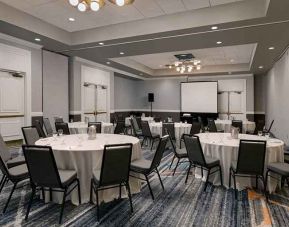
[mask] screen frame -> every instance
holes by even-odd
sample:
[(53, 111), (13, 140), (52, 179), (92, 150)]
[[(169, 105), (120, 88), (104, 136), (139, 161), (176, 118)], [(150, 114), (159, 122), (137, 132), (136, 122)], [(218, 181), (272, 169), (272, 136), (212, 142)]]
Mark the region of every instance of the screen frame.
[(183, 113), (186, 113), (184, 112), (183, 112), (182, 103), (182, 84), (185, 83), (208, 83), (212, 82), (217, 83), (217, 112), (187, 112), (190, 113), (203, 113), (214, 114), (218, 114), (218, 80), (214, 81), (216, 80), (212, 81), (192, 81), (180, 82), (180, 112)]

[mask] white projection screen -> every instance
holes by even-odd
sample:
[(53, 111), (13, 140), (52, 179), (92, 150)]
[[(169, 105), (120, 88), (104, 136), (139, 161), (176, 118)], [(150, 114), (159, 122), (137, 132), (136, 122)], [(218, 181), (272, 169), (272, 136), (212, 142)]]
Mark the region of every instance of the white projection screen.
[(181, 112), (205, 113), (217, 113), (217, 105), (218, 95), (217, 97), (218, 82), (188, 82), (186, 83), (181, 83)]

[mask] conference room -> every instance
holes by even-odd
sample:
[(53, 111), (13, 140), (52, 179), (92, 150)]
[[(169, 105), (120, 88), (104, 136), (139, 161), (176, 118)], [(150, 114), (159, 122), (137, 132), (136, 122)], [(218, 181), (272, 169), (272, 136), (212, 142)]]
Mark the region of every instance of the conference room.
[(0, 222), (1, 226), (288, 226), (289, 210), (289, 106), (286, 101), (289, 88), (289, 1), (285, 0), (22, 0), (0, 0)]

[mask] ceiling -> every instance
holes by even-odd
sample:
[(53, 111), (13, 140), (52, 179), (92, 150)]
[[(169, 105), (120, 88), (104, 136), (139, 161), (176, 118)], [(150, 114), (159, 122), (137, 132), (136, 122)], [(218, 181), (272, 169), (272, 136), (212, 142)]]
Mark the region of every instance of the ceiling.
[[(80, 13), (68, 4), (66, 0), (0, 0), (0, 32), (24, 40), (42, 45), (46, 49), (70, 56), (77, 57), (95, 62), (104, 67), (112, 69), (127, 75), (135, 75), (145, 78), (168, 76), (180, 76), (174, 72), (158, 67), (171, 61), (174, 54), (181, 53), (192, 53), (203, 61), (204, 69), (191, 75), (210, 75), (252, 73), (258, 75), (264, 75), (280, 57), (289, 44), (289, 0), (245, 0), (241, 1), (225, 0), (136, 0), (133, 5), (120, 8), (107, 3), (106, 7), (98, 12)], [(72, 23), (67, 21), (67, 17), (73, 17), (77, 20)], [(35, 37), (41, 38), (41, 42), (35, 42)], [(32, 3), (32, 7), (28, 9), (26, 3)], [(212, 30), (211, 26), (217, 26), (218, 30)], [(216, 41), (223, 41), (219, 46)], [(275, 50), (268, 50), (272, 45)], [(120, 55), (121, 51), (125, 55)], [(234, 62), (229, 61), (234, 58)]]
[[(106, 6), (96, 13), (91, 11), (84, 13), (79, 12), (73, 7), (68, 4), (68, 0), (0, 0), (1, 2), (20, 10), (49, 23), (60, 28), (70, 32), (78, 31), (93, 28), (115, 24), (132, 21), (172, 14), (208, 7), (212, 7), (223, 4), (233, 3), (242, 0), (136, 0), (134, 4), (123, 7), (118, 7), (106, 1)], [(70, 17), (77, 18), (76, 22), (72, 24), (68, 19)]]
[[(209, 67), (214, 66), (218, 66), (235, 65), (235, 71), (238, 64), (243, 70), (244, 65), (242, 64), (246, 64), (249, 71), (251, 63), (254, 56), (256, 44), (246, 44), (244, 45), (240, 45), (210, 48), (191, 50), (171, 52), (152, 54), (132, 56), (126, 57), (117, 58), (113, 58), (110, 60), (120, 63), (125, 64), (132, 67), (136, 64), (145, 66), (155, 71), (159, 71), (157, 75), (162, 74), (163, 70), (165, 75), (167, 72), (166, 64), (172, 64), (178, 59), (173, 55), (180, 54), (186, 54), (190, 53), (194, 55), (196, 59), (201, 60), (202, 67), (201, 71), (205, 71)], [(172, 74), (175, 71), (171, 70)], [(200, 71), (195, 72), (200, 73)]]

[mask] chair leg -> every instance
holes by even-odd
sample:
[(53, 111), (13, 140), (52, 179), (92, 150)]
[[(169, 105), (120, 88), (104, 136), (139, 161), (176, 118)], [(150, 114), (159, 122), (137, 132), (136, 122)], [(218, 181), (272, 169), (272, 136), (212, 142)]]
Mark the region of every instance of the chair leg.
[(256, 189), (258, 189), (258, 176), (256, 174)]
[(281, 188), (283, 188), (284, 187), (285, 179), (282, 175), (281, 180)]
[(270, 170), (268, 170), (266, 171), (265, 182), (265, 187), (264, 185), (265, 192), (267, 190), (268, 178)]
[(45, 192), (43, 187), (41, 188), (42, 194), (42, 195), (44, 203), (45, 203)]
[(236, 186), (236, 181), (235, 174), (233, 174), (233, 178), (234, 188), (235, 194), (235, 198), (238, 199), (238, 192)]
[(152, 151), (155, 140), (153, 139), (151, 139), (151, 149), (150, 150)]
[(201, 175), (203, 179), (203, 168), (201, 166)]
[(174, 176), (177, 168), (179, 164), (180, 159), (178, 157), (178, 160), (174, 170), (173, 175)]
[(144, 142), (146, 139), (146, 137), (144, 137), (141, 144), (141, 147), (143, 147)]
[(219, 170), (220, 172), (219, 171), (220, 175), (221, 186), (223, 186), (223, 179), (221, 166), (219, 166)]
[(93, 203), (92, 199), (93, 187), (93, 179), (91, 179), (90, 193), (90, 203), (92, 204)]
[(156, 167), (156, 171), (161, 184), (163, 190), (164, 190), (164, 186), (159, 173), (158, 169)]
[(175, 155), (174, 155), (171, 163), (169, 167), (170, 170), (173, 163), (175, 158)]
[(120, 183), (119, 188), (119, 199), (121, 199), (121, 191), (122, 193), (121, 189), (122, 185)]
[(52, 188), (49, 188), (50, 198), (51, 203), (53, 200)]
[(77, 183), (78, 187), (77, 190), (78, 188), (78, 195), (79, 205), (81, 205), (82, 201), (81, 202), (81, 197), (80, 184), (79, 179), (77, 179)]
[(288, 186), (289, 188), (289, 179), (287, 177), (286, 180)]
[(13, 187), (11, 191), (7, 201), (3, 210), (3, 213), (5, 213), (9, 203), (11, 199), (13, 193), (17, 185), (17, 183), (14, 183)]
[(211, 169), (208, 169), (208, 171), (205, 184), (204, 189), (205, 192), (207, 187), (208, 182)]
[(97, 210), (97, 221), (101, 220), (100, 219), (100, 213), (99, 208), (100, 210), (99, 206), (99, 202), (98, 191), (97, 188), (95, 192), (96, 196)]
[(6, 175), (3, 175), (0, 185), (0, 193), (1, 193), (4, 186), (6, 182)]
[(25, 219), (27, 222), (29, 214), (32, 204), (34, 196), (36, 192), (36, 189), (33, 185), (32, 187), (32, 191), (28, 206), (27, 205), (27, 209)]
[(191, 162), (188, 168), (186, 177), (185, 182), (186, 184), (187, 182), (191, 168), (192, 165)]
[(131, 209), (131, 213), (133, 213), (133, 209), (132, 198), (130, 188), (129, 182), (128, 182), (125, 184), (126, 186), (129, 198), (130, 205)]
[(229, 174), (229, 188), (231, 188), (231, 177), (232, 179), (231, 173), (231, 169), (230, 167)]
[(150, 185), (149, 180), (147, 175), (145, 175), (145, 176), (149, 190), (153, 200), (154, 200), (154, 196)]
[(59, 223), (60, 225), (62, 222), (63, 212), (64, 210), (65, 202), (67, 190), (67, 189), (66, 187), (63, 194), (63, 198), (62, 201), (60, 214)]

